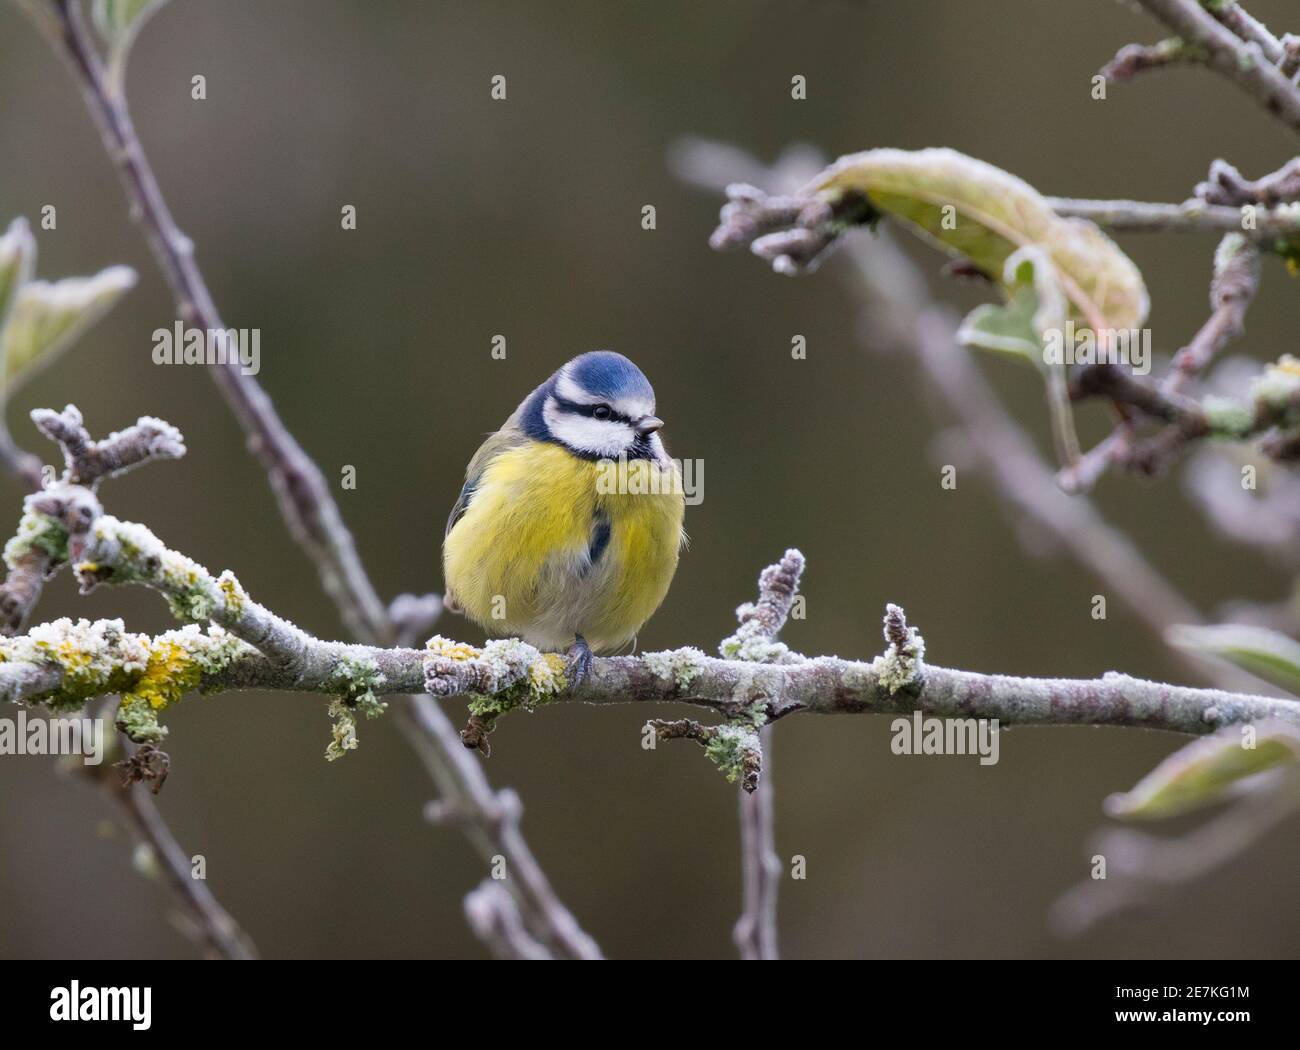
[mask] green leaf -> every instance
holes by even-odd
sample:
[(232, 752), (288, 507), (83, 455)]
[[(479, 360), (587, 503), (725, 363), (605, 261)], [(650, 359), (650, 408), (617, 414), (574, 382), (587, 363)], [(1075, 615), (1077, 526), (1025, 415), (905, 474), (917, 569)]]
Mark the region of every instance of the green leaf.
[(813, 182), (806, 192), (820, 192), (833, 200), (845, 191), (863, 192), (874, 209), (897, 217), (930, 241), (1007, 284), (1004, 270), (1007, 260), (1021, 248), (1036, 246), (1049, 255), (1074, 316), (1095, 331), (1140, 328), (1147, 318), (1149, 301), (1140, 271), (1120, 249), (1090, 221), (1059, 217), (1032, 186), (999, 168), (949, 149), (928, 149), (912, 152), (894, 149), (877, 149), (841, 158)]
[(1300, 695), (1300, 643), (1283, 634), (1264, 628), (1245, 625), (1226, 624), (1208, 626), (1174, 625), (1166, 631), (1166, 642), (1177, 648), (1222, 658), (1252, 673), (1269, 680), (1295, 694)]
[(1121, 819), (1157, 819), (1174, 816), (1205, 807), (1223, 799), (1238, 782), (1267, 770), (1300, 762), (1300, 730), (1287, 723), (1267, 722), (1255, 725), (1228, 726), (1212, 735), (1195, 741), (1166, 758), (1128, 793), (1109, 796), (1105, 804), (1106, 814)]
[(1051, 259), (1040, 249), (1031, 247), (1019, 250), (1008, 257), (1003, 266), (1002, 283), (1007, 295), (1006, 304), (985, 304), (972, 311), (959, 329), (958, 340), (964, 345), (977, 347), (1030, 362), (1041, 370), (1046, 368), (1043, 346), (1045, 333), (1051, 330), (1062, 331), (1066, 324), (1067, 304)]
[(0, 360), (3, 364), (2, 389), (5, 397), (24, 379), (53, 359), (112, 306), (136, 282), (136, 273), (128, 267), (115, 265), (90, 278), (67, 278), (57, 282), (29, 281), (19, 289), (0, 338)]
[(967, 315), (958, 331), (958, 339), (963, 345), (987, 350), (1042, 368), (1042, 348), (1037, 333), (1033, 330), (1032, 319), (1039, 305), (1032, 287), (1023, 287), (1009, 292), (1006, 304), (982, 304)]
[(167, 0), (94, 0), (92, 12), (95, 25), (109, 47), (109, 75), (116, 89), (120, 92), (123, 82), (126, 60), (134, 40), (147, 20), (164, 4)]
[(32, 277), (36, 256), (36, 243), (25, 220), (17, 217), (10, 225), (4, 235), (0, 237), (0, 331), (21, 287)]
[(1049, 363), (1044, 349), (1050, 332), (1059, 340), (1063, 337), (1069, 308), (1055, 265), (1043, 249), (1031, 246), (1019, 249), (1006, 259), (1003, 266), (1002, 283), (1007, 292), (1007, 302), (1001, 305), (986, 304), (976, 308), (965, 319), (956, 334), (959, 342), (1031, 363), (1043, 374), (1057, 453), (1063, 463), (1074, 463), (1079, 455), (1079, 445), (1069, 398), (1063, 359)]

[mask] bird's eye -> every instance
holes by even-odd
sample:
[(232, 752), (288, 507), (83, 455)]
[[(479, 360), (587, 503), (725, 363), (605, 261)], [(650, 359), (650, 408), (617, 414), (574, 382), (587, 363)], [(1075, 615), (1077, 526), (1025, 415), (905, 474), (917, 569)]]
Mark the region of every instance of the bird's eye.
[(598, 419), (604, 420), (609, 419), (612, 413), (610, 406), (603, 404), (599, 404), (593, 408), (593, 416)]

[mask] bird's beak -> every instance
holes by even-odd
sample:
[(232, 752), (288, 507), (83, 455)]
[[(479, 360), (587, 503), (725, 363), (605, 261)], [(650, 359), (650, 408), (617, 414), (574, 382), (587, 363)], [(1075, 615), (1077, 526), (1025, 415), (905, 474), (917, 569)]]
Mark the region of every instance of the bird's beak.
[(647, 416), (638, 420), (634, 426), (636, 433), (641, 436), (646, 436), (660, 430), (664, 425), (664, 421), (656, 416)]

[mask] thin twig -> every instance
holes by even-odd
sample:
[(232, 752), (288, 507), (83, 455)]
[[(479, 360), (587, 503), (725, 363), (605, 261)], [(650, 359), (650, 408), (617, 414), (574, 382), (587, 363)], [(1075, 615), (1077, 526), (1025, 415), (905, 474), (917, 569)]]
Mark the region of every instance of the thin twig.
[(471, 928), (498, 959), (525, 960), (547, 960), (553, 958), (545, 946), (533, 939), (525, 927), (514, 899), (496, 881), (484, 880), (479, 887), (467, 895), (464, 901), (465, 914)]
[(124, 783), (110, 763), (104, 763), (97, 767), (85, 767), (110, 801), (124, 814), (139, 840), (149, 848), (188, 921), (182, 928), (212, 955), (229, 960), (249, 960), (258, 958), (255, 946), (231, 915), (214, 896), (205, 880), (194, 878), (189, 855), (176, 839), (147, 788), (140, 783)]
[[(1213, 205), (1226, 205), (1239, 208), (1244, 205), (1255, 205), (1270, 209), (1282, 204), (1290, 204), (1300, 199), (1300, 158), (1294, 158), (1278, 169), (1255, 180), (1247, 179), (1232, 165), (1221, 159), (1213, 160), (1206, 180), (1195, 187), (1195, 198)], [(1291, 213), (1300, 213), (1300, 209), (1292, 208)]]
[(1123, 47), (1100, 71), (1107, 81), (1114, 83), (1126, 81), (1144, 72), (1198, 59), (1201, 55), (1194, 49), (1190, 49), (1177, 37), (1164, 40), (1152, 45), (1130, 44)]
[(774, 960), (778, 958), (777, 927), (777, 899), (782, 868), (775, 846), (774, 795), (772, 776), (772, 730), (767, 726), (759, 733), (763, 759), (763, 774), (755, 792), (738, 791), (740, 818), (742, 869), (742, 909), (733, 931), (733, 938), (744, 960)]
[(1143, 7), (1186, 42), (1204, 51), (1206, 65), (1230, 79), (1293, 131), (1300, 131), (1300, 91), (1273, 63), (1258, 41), (1247, 42), (1218, 21), (1196, 0), (1137, 0)]
[(1261, 209), (1256, 213), (1254, 229), (1244, 228), (1241, 208), (1209, 203), (1195, 198), (1179, 204), (1123, 200), (1076, 199), (1055, 197), (1047, 200), (1052, 210), (1063, 216), (1087, 219), (1101, 226), (1121, 232), (1237, 232), (1252, 240), (1263, 241), (1300, 234), (1300, 209), (1285, 206)]
[(1277, 37), (1233, 0), (1203, 0), (1202, 5), (1220, 22), (1244, 41), (1258, 45), (1269, 62), (1276, 64), (1280, 63), (1284, 56), (1283, 46)]
[[(1203, 374), (1215, 357), (1234, 339), (1243, 334), (1246, 313), (1258, 290), (1260, 271), (1258, 248), (1236, 232), (1225, 236), (1216, 250), (1210, 295), (1212, 314), (1189, 343), (1178, 351), (1167, 375), (1155, 387), (1110, 364), (1093, 365), (1079, 371), (1075, 391), (1079, 396), (1103, 395), (1118, 407), (1135, 408), (1149, 418), (1170, 424), (1148, 439), (1138, 441), (1133, 415), (1126, 413), (1109, 436), (1059, 475), (1062, 486), (1077, 494), (1094, 484), (1113, 463), (1150, 475), (1162, 473), (1192, 442), (1210, 433), (1210, 426), (1202, 407), (1182, 393), (1191, 380)], [(1266, 429), (1269, 418), (1260, 415), (1258, 430)], [(1268, 453), (1279, 459), (1283, 450), (1275, 448)]]
[(1300, 36), (1288, 33), (1283, 36), (1281, 40), (1283, 56), (1279, 64), (1279, 70), (1294, 83), (1298, 74), (1300, 74)]
[(1232, 340), (1240, 337), (1245, 331), (1245, 316), (1258, 290), (1260, 268), (1258, 251), (1235, 234), (1228, 234), (1218, 248), (1210, 295), (1212, 314), (1190, 342), (1175, 355), (1171, 372), (1162, 385), (1166, 393), (1177, 394), (1192, 379), (1204, 373), (1210, 364)]

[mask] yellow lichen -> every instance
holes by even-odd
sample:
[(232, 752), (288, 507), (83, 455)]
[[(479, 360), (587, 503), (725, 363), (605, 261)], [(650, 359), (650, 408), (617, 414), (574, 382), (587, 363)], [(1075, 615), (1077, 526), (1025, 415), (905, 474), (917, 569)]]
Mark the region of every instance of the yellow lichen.
[(531, 692), (536, 696), (548, 696), (561, 690), (567, 683), (565, 657), (556, 653), (544, 653), (529, 666), (529, 682)]
[(433, 655), (456, 661), (468, 661), (482, 657), (482, 651), (465, 643), (458, 642), (436, 635), (426, 642), (426, 649)]
[(217, 580), (217, 586), (224, 596), (226, 610), (233, 615), (239, 615), (243, 608), (246, 595), (235, 576), (228, 572), (224, 572)]
[(146, 701), (154, 710), (161, 709), (178, 700), (187, 692), (198, 687), (202, 673), (200, 666), (186, 649), (174, 641), (159, 639), (151, 645), (148, 661), (144, 671), (131, 687), (130, 698)]

